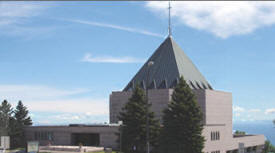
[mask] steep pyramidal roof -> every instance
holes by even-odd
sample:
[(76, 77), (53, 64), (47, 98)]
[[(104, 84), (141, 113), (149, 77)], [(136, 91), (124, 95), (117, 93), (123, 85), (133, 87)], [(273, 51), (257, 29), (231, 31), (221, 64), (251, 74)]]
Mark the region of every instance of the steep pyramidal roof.
[[(166, 38), (166, 39), (146, 62), (134, 77), (128, 84), (123, 91), (131, 90), (138, 82), (143, 88), (151, 88), (149, 89), (158, 88), (156, 89), (163, 88), (173, 88), (177, 83), (180, 76), (183, 76), (186, 81), (190, 87), (190, 88), (195, 89), (212, 89), (211, 85), (207, 81), (192, 62), (185, 54), (182, 50), (170, 36)], [(153, 65), (148, 65), (149, 61), (153, 61)]]

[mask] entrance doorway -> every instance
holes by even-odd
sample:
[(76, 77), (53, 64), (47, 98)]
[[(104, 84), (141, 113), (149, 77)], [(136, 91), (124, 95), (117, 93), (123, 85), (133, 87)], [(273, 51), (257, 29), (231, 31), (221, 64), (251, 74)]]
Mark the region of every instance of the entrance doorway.
[(81, 143), (84, 146), (99, 146), (100, 142), (100, 137), (99, 133), (72, 133), (71, 137), (72, 143), (72, 145), (79, 146)]

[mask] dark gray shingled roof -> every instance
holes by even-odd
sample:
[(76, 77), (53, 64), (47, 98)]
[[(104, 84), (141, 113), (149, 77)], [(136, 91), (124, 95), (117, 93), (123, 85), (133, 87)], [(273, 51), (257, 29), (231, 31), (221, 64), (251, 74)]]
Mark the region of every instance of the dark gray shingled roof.
[[(146, 62), (134, 77), (128, 84), (124, 89), (124, 91), (130, 90), (138, 83), (144, 88), (148, 87), (149, 89), (158, 88), (156, 89), (163, 88), (173, 88), (177, 83), (180, 76), (183, 76), (186, 81), (190, 87), (190, 88), (195, 89), (212, 89), (211, 85), (207, 81), (192, 62), (185, 54), (182, 50), (169, 35), (165, 40), (153, 54)], [(148, 67), (148, 62), (153, 61), (154, 63), (153, 65)]]

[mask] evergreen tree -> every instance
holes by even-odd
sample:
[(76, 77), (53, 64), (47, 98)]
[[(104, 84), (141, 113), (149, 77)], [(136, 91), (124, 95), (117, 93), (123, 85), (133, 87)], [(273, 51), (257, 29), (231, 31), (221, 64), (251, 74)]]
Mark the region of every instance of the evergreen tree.
[(190, 88), (185, 81), (183, 77), (181, 77), (178, 84), (176, 86), (172, 95), (172, 99), (168, 106), (164, 111), (163, 122), (163, 129), (161, 130), (160, 147), (160, 152), (167, 153), (202, 153), (202, 149), (204, 148), (204, 137), (202, 136), (203, 124), (202, 125), (203, 116), (200, 107), (199, 107), (195, 96)]
[(266, 153), (268, 153), (275, 152), (275, 146), (272, 145), (269, 140), (266, 140), (264, 146), (263, 151), (261, 152)]
[(16, 107), (15, 114), (14, 116), (17, 122), (18, 123), (22, 126), (28, 126), (32, 125), (32, 121), (30, 117), (31, 116), (28, 116), (29, 111), (28, 111), (26, 106), (23, 105), (22, 101), (19, 101), (17, 106)]
[(1, 103), (0, 108), (0, 124), (1, 122), (0, 127), (0, 136), (3, 135), (8, 135), (9, 133), (9, 128), (10, 122), (12, 118), (12, 114), (13, 112), (11, 104), (9, 104), (7, 100), (5, 100)]
[[(150, 106), (149, 104), (147, 108), (147, 103), (144, 91), (139, 87), (137, 85), (133, 91), (131, 98), (128, 101), (122, 109), (122, 111), (119, 116), (119, 120), (123, 121), (123, 126), (120, 127), (122, 142), (121, 140), (122, 146), (122, 151), (125, 153), (145, 153), (146, 151), (146, 113), (148, 108), (149, 126), (149, 135), (150, 139), (149, 140), (151, 148), (156, 148), (158, 140), (159, 132), (160, 128), (159, 121), (154, 118), (154, 113), (150, 110)], [(117, 141), (120, 142), (120, 140)]]
[(246, 133), (247, 132), (237, 130), (233, 133), (236, 135), (245, 135)]
[(19, 101), (14, 112), (14, 119), (12, 120), (12, 124), (13, 126), (11, 128), (12, 133), (10, 134), (12, 142), (11, 145), (14, 148), (18, 147), (22, 147), (25, 146), (26, 141), (25, 140), (24, 131), (24, 127), (32, 125), (32, 121), (30, 117), (28, 115), (28, 111), (26, 105), (25, 107), (21, 101)]

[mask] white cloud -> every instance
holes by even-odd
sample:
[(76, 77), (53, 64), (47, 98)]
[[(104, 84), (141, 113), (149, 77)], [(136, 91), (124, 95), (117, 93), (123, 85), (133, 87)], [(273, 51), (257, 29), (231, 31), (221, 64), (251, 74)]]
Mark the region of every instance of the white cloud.
[(233, 111), (236, 112), (244, 112), (245, 111), (244, 108), (237, 106), (233, 106)]
[(52, 87), (37, 85), (0, 85), (0, 100), (6, 99), (14, 105), (16, 104), (18, 100), (22, 100), (24, 104), (28, 107), (30, 111), (41, 112), (61, 112), (82, 113), (89, 112), (89, 115), (102, 115), (108, 114), (108, 100), (103, 98), (104, 99), (97, 99), (89, 97), (78, 97), (82, 94), (86, 94), (91, 90), (81, 88), (75, 89), (59, 89)]
[(90, 92), (88, 91), (90, 90), (81, 88), (75, 89), (69, 89), (63, 90), (65, 89), (59, 89), (47, 86), (37, 85), (0, 85), (0, 99), (5, 99), (14, 101), (23, 100), (37, 100), (44, 99), (42, 100), (49, 99), (54, 99), (69, 96), (85, 93)]
[(275, 114), (275, 108), (269, 108), (271, 109), (266, 109), (265, 112), (265, 114)]
[[(31, 40), (34, 38), (38, 38), (36, 37), (42, 38), (46, 37), (51, 36), (52, 33), (51, 32), (59, 28), (57, 26), (53, 27), (49, 26), (39, 26), (33, 27), (35, 26), (19, 25), (12, 25), (14, 24), (7, 26), (0, 26), (0, 28), (3, 28), (0, 31), (0, 35), (6, 36), (19, 37), (24, 39), (25, 40)], [(44, 37), (41, 37), (42, 36)]]
[(94, 26), (106, 28), (109, 28), (119, 30), (135, 33), (151, 36), (157, 37), (164, 38), (164, 36), (160, 34), (152, 32), (146, 30), (140, 29), (129, 27), (118, 25), (106, 23), (96, 22), (92, 21), (78, 20), (69, 20), (65, 19), (65, 21), (67, 21), (77, 23), (89, 25)]
[(32, 26), (28, 25), (32, 22), (33, 17), (36, 17), (42, 14), (42, 12), (48, 8), (53, 6), (54, 5), (49, 5), (31, 2), (0, 2), (0, 29), (1, 27), (0, 33), (1, 35), (14, 36), (24, 36), (24, 39), (29, 39), (38, 35), (41, 36), (41, 34), (46, 35), (48, 35), (50, 30), (51, 31), (55, 29), (53, 27), (45, 26)]
[(34, 125), (52, 125), (52, 120), (39, 120), (38, 122), (34, 122), (33, 126)]
[(89, 111), (90, 112), (85, 112), (85, 115), (88, 116), (92, 116), (93, 114), (93, 113)]
[(29, 2), (0, 2), (0, 26), (4, 25), (8, 25), (18, 23), (22, 23), (23, 19), (29, 18), (37, 15), (44, 9), (48, 6), (46, 6), (37, 4)]
[(240, 113), (236, 113), (235, 115), (236, 117), (240, 117), (242, 115)]
[(245, 112), (252, 113), (261, 112), (261, 110), (259, 109), (246, 109), (242, 107), (238, 106), (233, 106), (233, 111), (236, 112), (240, 113), (241, 112)]
[[(206, 31), (212, 33), (217, 36), (222, 38), (226, 38), (235, 35), (241, 35), (250, 33), (261, 27), (268, 26), (275, 24), (275, 2), (263, 2), (233, 1), (227, 1), (221, 2), (213, 1), (209, 2), (203, 1), (192, 1), (188, 2), (171, 2), (172, 6), (171, 15), (172, 17), (176, 17), (180, 22), (190, 27), (200, 30)], [(146, 3), (146, 7), (152, 10), (158, 14), (167, 16), (167, 2), (150, 1)]]
[(34, 120), (34, 124), (37, 125), (59, 125), (78, 124), (103, 124), (108, 122), (108, 115), (96, 115), (86, 116), (85, 113), (67, 113), (61, 112), (59, 113), (55, 113), (53, 114), (49, 113), (49, 115), (45, 116), (37, 115), (39, 116), (32, 120)]
[(80, 116), (78, 115), (65, 114), (62, 114), (54, 116), (55, 119), (60, 120), (70, 120), (68, 121), (73, 120), (79, 120), (80, 118)]
[(109, 111), (109, 109), (108, 100), (106, 99), (83, 98), (74, 98), (72, 99), (58, 99), (54, 100), (36, 101), (25, 101), (24, 104), (28, 107), (30, 111), (41, 112), (57, 112), (62, 113), (60, 112), (67, 113), (83, 113), (88, 112), (89, 116), (96, 115), (108, 115)]
[(248, 112), (254, 112), (252, 113), (261, 112), (261, 110), (259, 109), (249, 109)]
[(144, 61), (143, 59), (139, 59), (132, 57), (118, 57), (106, 56), (102, 56), (94, 57), (90, 54), (86, 54), (83, 58), (82, 60), (83, 62), (100, 63), (143, 63)]
[[(102, 98), (94, 98), (86, 95), (91, 90), (81, 88), (73, 89), (58, 89), (53, 87), (38, 85), (0, 85), (0, 100), (7, 99), (14, 106), (17, 104), (18, 100), (22, 100), (27, 107), (30, 112), (30, 115), (37, 123), (42, 124), (53, 123), (64, 120), (68, 123), (71, 121), (84, 121), (90, 119), (94, 122), (95, 121), (99, 121), (102, 119), (95, 119), (99, 116), (108, 116), (109, 110), (108, 99)], [(53, 122), (39, 122), (45, 120)], [(59, 115), (50, 115), (57, 113)], [(42, 115), (44, 114), (50, 114), (48, 115)]]

